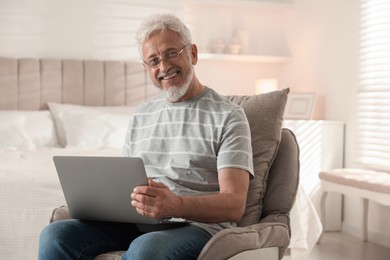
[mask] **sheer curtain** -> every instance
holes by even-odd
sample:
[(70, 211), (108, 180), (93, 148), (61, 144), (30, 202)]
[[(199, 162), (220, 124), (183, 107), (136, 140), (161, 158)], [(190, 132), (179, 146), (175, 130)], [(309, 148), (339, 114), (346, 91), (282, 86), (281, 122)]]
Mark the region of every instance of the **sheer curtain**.
[(358, 138), (357, 155), (358, 163), (362, 164), (367, 167), (383, 170), (390, 170), (390, 0), (361, 0), (361, 35), (360, 58), (360, 88), (358, 94)]

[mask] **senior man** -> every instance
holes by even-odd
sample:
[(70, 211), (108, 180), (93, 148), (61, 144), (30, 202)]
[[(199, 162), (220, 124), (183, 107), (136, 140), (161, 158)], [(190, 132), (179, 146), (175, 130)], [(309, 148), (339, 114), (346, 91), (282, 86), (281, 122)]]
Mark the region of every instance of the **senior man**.
[(196, 259), (204, 246), (214, 234), (222, 229), (235, 226), (244, 213), (250, 176), (253, 174), (252, 152), (249, 125), (242, 108), (224, 98), (210, 88), (200, 83), (195, 74), (194, 67), (198, 60), (197, 46), (193, 44), (190, 32), (183, 22), (174, 15), (166, 14), (157, 14), (145, 20), (138, 32), (137, 37), (142, 61), (154, 85), (161, 89), (161, 95), (137, 107), (130, 121), (123, 149), (123, 156), (142, 157), (150, 181), (149, 186), (137, 186), (131, 194), (131, 204), (139, 214), (158, 219), (173, 217), (189, 220), (188, 224), (158, 228), (151, 226), (146, 230), (133, 223), (114, 223), (73, 220), (57, 221), (47, 226), (40, 234), (39, 259), (93, 259), (96, 255), (113, 250), (127, 250), (122, 259)]

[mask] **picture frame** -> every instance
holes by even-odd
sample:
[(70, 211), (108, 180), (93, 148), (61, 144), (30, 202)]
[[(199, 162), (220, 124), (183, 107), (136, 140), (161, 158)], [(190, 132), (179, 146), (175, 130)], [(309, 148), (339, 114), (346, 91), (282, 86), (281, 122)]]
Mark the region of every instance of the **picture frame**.
[(311, 119), (315, 101), (315, 93), (289, 93), (287, 101), (284, 116), (285, 119), (302, 119), (304, 120)]

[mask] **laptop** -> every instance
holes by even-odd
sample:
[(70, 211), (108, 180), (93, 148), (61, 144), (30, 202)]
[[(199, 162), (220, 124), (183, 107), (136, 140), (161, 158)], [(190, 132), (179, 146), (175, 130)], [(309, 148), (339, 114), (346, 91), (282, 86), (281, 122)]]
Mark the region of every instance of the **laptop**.
[(54, 156), (53, 159), (69, 211), (72, 218), (76, 219), (98, 221), (119, 222), (141, 224), (167, 224), (184, 223), (188, 221), (180, 218), (170, 218), (160, 220), (140, 215), (131, 204), (131, 193), (136, 186), (144, 185), (148, 185), (147, 177), (142, 158), (132, 157), (101, 157), (79, 156)]

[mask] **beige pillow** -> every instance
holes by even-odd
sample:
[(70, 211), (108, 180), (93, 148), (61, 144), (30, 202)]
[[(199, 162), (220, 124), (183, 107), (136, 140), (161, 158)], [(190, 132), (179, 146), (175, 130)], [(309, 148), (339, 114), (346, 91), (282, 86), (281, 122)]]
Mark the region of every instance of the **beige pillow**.
[(248, 193), (246, 209), (243, 217), (238, 224), (240, 226), (247, 226), (253, 224), (258, 223), (261, 216), (263, 205), (262, 200), (264, 196), (266, 188), (266, 184), (270, 167), (275, 157), (281, 138), (281, 131), (283, 119), (283, 115), (289, 91), (289, 89), (282, 90), (253, 96), (227, 96), (228, 99), (241, 106), (244, 110), (249, 122), (251, 132), (255, 178), (251, 180)]

